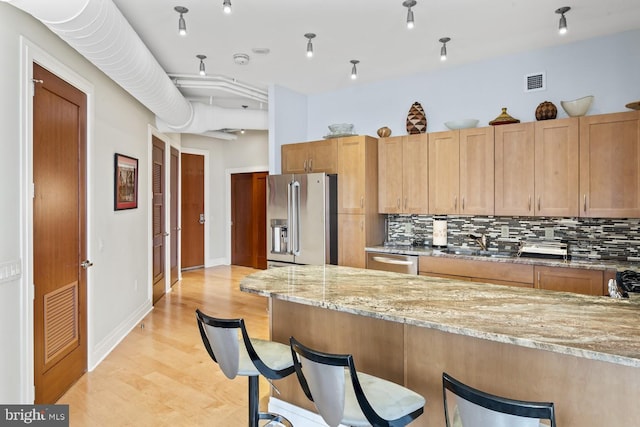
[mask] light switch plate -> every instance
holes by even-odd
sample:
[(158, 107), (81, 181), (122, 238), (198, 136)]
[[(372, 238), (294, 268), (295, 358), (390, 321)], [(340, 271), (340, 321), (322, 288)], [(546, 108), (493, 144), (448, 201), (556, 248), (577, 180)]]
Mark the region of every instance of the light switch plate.
[(554, 230), (552, 227), (549, 227), (545, 228), (545, 238), (548, 239), (553, 239), (554, 237)]
[(501, 237), (504, 238), (508, 238), (509, 236), (509, 226), (507, 225), (503, 225), (501, 228)]

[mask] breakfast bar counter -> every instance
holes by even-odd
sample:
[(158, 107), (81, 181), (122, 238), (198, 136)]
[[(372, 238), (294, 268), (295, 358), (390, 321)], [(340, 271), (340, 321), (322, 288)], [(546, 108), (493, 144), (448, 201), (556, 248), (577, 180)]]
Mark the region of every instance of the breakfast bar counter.
[[(245, 277), (240, 284), (241, 290), (270, 298), (271, 339), (286, 343), (291, 335), (309, 345), (328, 352), (354, 354), (358, 369), (402, 383), (427, 397), (426, 413), (411, 425), (443, 425), (441, 375), (443, 371), (477, 388), (519, 399), (553, 401), (556, 405), (558, 426), (633, 426), (640, 420), (637, 398), (640, 394), (640, 299), (624, 300), (548, 291), (334, 266), (292, 266), (261, 271)], [(299, 390), (294, 377), (283, 380), (281, 399), (308, 409), (313, 408)]]

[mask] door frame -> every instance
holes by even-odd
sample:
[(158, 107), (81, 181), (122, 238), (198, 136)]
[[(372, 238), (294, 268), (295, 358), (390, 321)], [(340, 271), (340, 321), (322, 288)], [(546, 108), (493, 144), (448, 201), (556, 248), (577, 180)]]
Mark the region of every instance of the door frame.
[[(19, 84), (20, 96), (20, 163), (22, 167), (20, 179), (20, 251), (22, 259), (22, 276), (20, 280), (20, 343), (19, 347), (20, 369), (20, 400), (25, 403), (32, 403), (35, 397), (34, 376), (34, 322), (33, 303), (35, 295), (33, 281), (33, 119), (33, 91), (32, 87), (33, 63), (37, 63), (86, 94), (87, 99), (86, 154), (86, 243), (87, 259), (92, 259), (91, 246), (93, 235), (91, 226), (92, 210), (92, 196), (91, 192), (92, 170), (90, 159), (92, 158), (94, 115), (94, 86), (86, 79), (39, 47), (24, 36), (20, 36), (20, 80)], [(93, 360), (90, 349), (94, 347), (91, 331), (92, 317), (91, 307), (92, 295), (92, 272), (89, 268), (86, 272), (87, 298), (86, 316), (87, 328), (87, 369), (90, 371), (98, 361)]]
[[(209, 247), (210, 239), (210, 223), (211, 219), (210, 190), (209, 180), (210, 178), (209, 159), (210, 153), (209, 151), (195, 148), (181, 147), (181, 154), (185, 154), (200, 155), (204, 157), (204, 213), (205, 217), (204, 230), (204, 262), (205, 268), (218, 265), (210, 259), (210, 251)], [(179, 185), (181, 189), (182, 184), (180, 179)], [(181, 240), (177, 243), (181, 246)], [(179, 222), (179, 226), (181, 229), (181, 222)]]
[(232, 238), (231, 211), (231, 175), (234, 174), (245, 173), (266, 172), (269, 174), (269, 167), (265, 165), (263, 166), (252, 166), (246, 167), (225, 169), (225, 196), (226, 210), (225, 214), (226, 234), (225, 264), (230, 265), (231, 263), (231, 242)]
[[(173, 141), (167, 135), (162, 133), (149, 123), (148, 126), (148, 133), (147, 154), (149, 161), (147, 180), (147, 188), (153, 189), (153, 158), (152, 154), (153, 146), (153, 136), (159, 139), (165, 144), (164, 155), (164, 178), (165, 182), (164, 199), (165, 212), (164, 219), (165, 231), (170, 233), (170, 191), (169, 187), (170, 177), (170, 148), (172, 147), (181, 152), (180, 146)], [(151, 205), (153, 204), (153, 195), (151, 191), (150, 198), (147, 202), (149, 205), (147, 221), (148, 223), (148, 268), (149, 274), (147, 290), (147, 297), (151, 302), (153, 299), (153, 210)], [(165, 294), (171, 291), (171, 286), (170, 275), (166, 273), (170, 272), (170, 236), (166, 236), (164, 247), (165, 251), (164, 257), (165, 271), (164, 284)], [(180, 224), (180, 212), (178, 212), (178, 224)], [(178, 244), (180, 244), (180, 233), (178, 236)], [(178, 187), (180, 184), (180, 180), (178, 176)], [(178, 258), (178, 265), (180, 268), (180, 261)], [(177, 193), (180, 194), (179, 188)]]

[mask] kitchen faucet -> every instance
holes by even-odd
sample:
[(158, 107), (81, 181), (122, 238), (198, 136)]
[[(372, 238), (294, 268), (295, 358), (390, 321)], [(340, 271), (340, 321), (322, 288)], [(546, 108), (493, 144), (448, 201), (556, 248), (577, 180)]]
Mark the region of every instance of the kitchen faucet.
[(487, 249), (487, 237), (484, 233), (482, 234), (470, 233), (469, 236), (472, 239), (476, 242), (477, 242), (480, 247), (481, 250), (486, 251)]

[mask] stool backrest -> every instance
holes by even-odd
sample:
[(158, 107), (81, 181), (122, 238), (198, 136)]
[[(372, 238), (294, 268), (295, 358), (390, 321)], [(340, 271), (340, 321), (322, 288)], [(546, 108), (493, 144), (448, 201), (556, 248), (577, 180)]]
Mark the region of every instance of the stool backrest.
[[(451, 427), (535, 427), (544, 426), (555, 427), (554, 404), (549, 402), (541, 402), (525, 401), (506, 398), (490, 394), (471, 387), (459, 381), (443, 372), (443, 392), (446, 426)], [(547, 420), (548, 424), (541, 424), (541, 420)]]
[(244, 325), (242, 319), (219, 319), (208, 316), (196, 309), (196, 315), (201, 336), (205, 347), (210, 356), (220, 367), (227, 378), (232, 379), (238, 375), (240, 357), (239, 338), (239, 332), (243, 329)]

